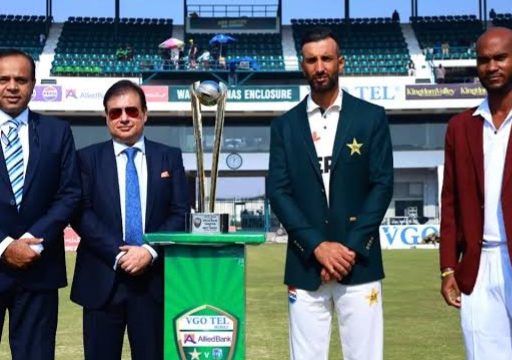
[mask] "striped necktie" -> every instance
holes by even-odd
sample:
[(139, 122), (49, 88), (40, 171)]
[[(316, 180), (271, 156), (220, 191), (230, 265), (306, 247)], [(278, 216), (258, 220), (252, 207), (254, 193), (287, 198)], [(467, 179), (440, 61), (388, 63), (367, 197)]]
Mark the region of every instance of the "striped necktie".
[(124, 150), (127, 157), (126, 172), (125, 178), (126, 182), (125, 195), (125, 242), (129, 245), (143, 245), (143, 239), (142, 216), (140, 194), (138, 176), (134, 161), (135, 155), (139, 149), (130, 147)]
[[(18, 133), (21, 122), (17, 120), (13, 119), (8, 121), (9, 129), (6, 139), (7, 139), (5, 149), (5, 160), (8, 173), (17, 208), (19, 210), (22, 199), (24, 180), (24, 169), (22, 145)], [(6, 136), (3, 133), (2, 137)]]

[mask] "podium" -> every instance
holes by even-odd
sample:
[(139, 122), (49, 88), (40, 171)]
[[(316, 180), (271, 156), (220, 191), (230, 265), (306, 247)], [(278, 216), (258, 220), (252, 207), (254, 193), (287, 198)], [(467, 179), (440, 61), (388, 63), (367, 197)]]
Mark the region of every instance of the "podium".
[(245, 308), (246, 299), (245, 292), (245, 245), (263, 243), (265, 239), (264, 233), (242, 232), (218, 234), (172, 233), (153, 233), (144, 235), (146, 242), (152, 245), (164, 246), (164, 359), (198, 360), (202, 359), (221, 360), (245, 360), (245, 337), (246, 331)]

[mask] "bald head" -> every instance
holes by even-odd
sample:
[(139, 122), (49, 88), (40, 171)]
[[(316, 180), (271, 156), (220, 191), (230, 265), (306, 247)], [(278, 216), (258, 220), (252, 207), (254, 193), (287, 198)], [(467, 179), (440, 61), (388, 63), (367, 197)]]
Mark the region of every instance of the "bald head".
[(480, 81), (490, 96), (500, 95), (501, 96), (512, 93), (512, 30), (504, 27), (494, 27), (489, 29), (483, 34), (479, 38), (476, 45), (477, 59), (477, 71)]
[(508, 28), (502, 27), (491, 27), (479, 37), (476, 44), (476, 49), (478, 53), (479, 47), (484, 46), (498, 38), (499, 39), (504, 40), (505, 44), (506, 42), (510, 48), (512, 45), (512, 30)]

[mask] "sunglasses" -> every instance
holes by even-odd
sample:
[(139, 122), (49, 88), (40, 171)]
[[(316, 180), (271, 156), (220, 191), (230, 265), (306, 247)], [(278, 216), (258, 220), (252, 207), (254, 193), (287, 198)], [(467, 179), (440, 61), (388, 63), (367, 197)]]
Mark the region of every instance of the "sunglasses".
[(130, 117), (135, 118), (139, 116), (140, 112), (138, 108), (133, 106), (129, 106), (131, 107), (119, 108), (112, 108), (108, 110), (108, 115), (109, 119), (114, 120), (115, 120), (121, 117), (123, 112), (124, 111), (128, 117)]

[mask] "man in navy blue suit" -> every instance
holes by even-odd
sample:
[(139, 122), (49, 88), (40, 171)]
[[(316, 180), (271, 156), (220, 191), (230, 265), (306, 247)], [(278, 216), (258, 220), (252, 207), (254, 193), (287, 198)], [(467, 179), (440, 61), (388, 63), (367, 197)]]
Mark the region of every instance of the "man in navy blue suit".
[(12, 359), (54, 359), (58, 306), (58, 288), (67, 286), (64, 252), (63, 231), (80, 200), (80, 178), (72, 134), (68, 123), (31, 112), (27, 107), (35, 85), (35, 65), (32, 58), (19, 50), (0, 51), (0, 255), (0, 336), (3, 326), (5, 314), (9, 310), (9, 334)]
[(147, 120), (147, 107), (144, 93), (140, 87), (127, 80), (121, 80), (113, 85), (106, 93), (103, 102), (106, 114), (106, 122), (113, 140), (88, 147), (78, 152), (83, 188), (82, 204), (72, 224), (82, 238), (78, 248), (71, 298), (75, 302), (83, 306), (84, 353), (86, 359), (120, 359), (125, 329), (127, 329), (133, 359), (163, 359), (163, 268), (162, 255), (159, 250), (143, 243), (143, 233), (162, 231), (179, 231), (185, 229), (185, 221), (189, 206), (185, 174), (180, 150), (150, 141), (143, 136), (144, 126)]

